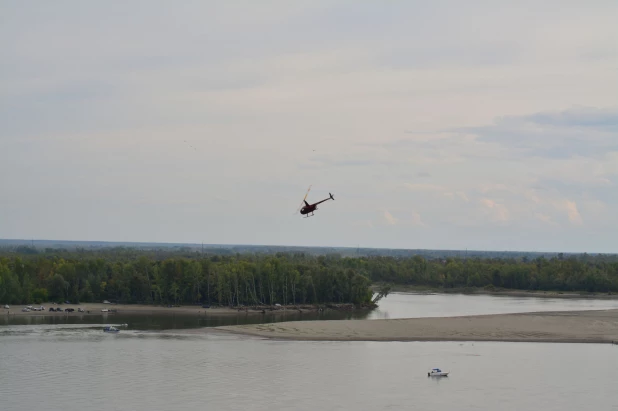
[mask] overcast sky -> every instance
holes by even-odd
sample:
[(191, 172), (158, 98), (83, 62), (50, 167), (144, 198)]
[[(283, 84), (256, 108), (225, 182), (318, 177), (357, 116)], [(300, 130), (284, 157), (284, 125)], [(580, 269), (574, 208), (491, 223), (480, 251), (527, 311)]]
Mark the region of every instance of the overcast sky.
[[(264, 244), (404, 248), (618, 252), (618, 1), (503, 1), (162, 1), (92, 2), (58, 1), (2, 2), (0, 10), (0, 238)], [(311, 183), (310, 202), (336, 195), (307, 220), (294, 213)]]

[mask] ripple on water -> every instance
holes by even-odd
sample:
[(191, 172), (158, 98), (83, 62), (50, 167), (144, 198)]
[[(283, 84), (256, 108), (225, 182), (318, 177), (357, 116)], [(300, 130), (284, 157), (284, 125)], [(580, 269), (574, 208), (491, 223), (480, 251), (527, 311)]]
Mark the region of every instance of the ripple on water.
[[(18, 338), (1, 338), (0, 396), (3, 411), (38, 409), (45, 403), (45, 409), (69, 411), (88, 409), (107, 410), (128, 409), (140, 411), (179, 409), (193, 410), (280, 409), (312, 410), (319, 409), (353, 409), (357, 410), (402, 409), (413, 405), (420, 409), (434, 409), (456, 405), (458, 410), (487, 409), (543, 409), (549, 411), (568, 409), (610, 409), (615, 399), (615, 383), (618, 379), (618, 358), (615, 347), (584, 344), (488, 343), (438, 343), (320, 342), (273, 341), (212, 334), (169, 337), (161, 334), (132, 332), (110, 335), (84, 329), (81, 335), (77, 333), (63, 336), (26, 334)], [(448, 379), (427, 379), (425, 371), (438, 365), (453, 372)]]

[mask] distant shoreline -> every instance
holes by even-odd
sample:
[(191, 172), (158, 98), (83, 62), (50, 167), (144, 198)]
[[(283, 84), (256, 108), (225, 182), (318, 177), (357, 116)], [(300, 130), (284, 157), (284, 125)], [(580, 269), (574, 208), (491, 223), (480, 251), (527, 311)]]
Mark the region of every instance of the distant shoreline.
[(161, 249), (174, 249), (187, 248), (194, 251), (207, 250), (231, 250), (235, 252), (245, 250), (268, 252), (274, 253), (283, 251), (300, 252), (314, 252), (321, 256), (331, 252), (345, 252), (350, 255), (360, 256), (389, 255), (393, 254), (402, 255), (418, 255), (429, 254), (440, 257), (450, 256), (457, 257), (464, 255), (469, 257), (490, 255), (507, 256), (541, 256), (548, 257), (561, 255), (568, 256), (587, 254), (591, 256), (604, 255), (611, 256), (618, 255), (616, 251), (601, 252), (597, 251), (532, 250), (522, 251), (512, 251), (496, 249), (491, 250), (475, 249), (454, 249), (399, 248), (347, 246), (342, 245), (336, 246), (310, 245), (260, 244), (226, 243), (160, 242), (140, 241), (98, 240), (62, 240), (47, 238), (30, 239), (26, 238), (0, 238), (0, 247), (23, 246), (41, 249), (48, 247), (58, 247), (96, 249), (107, 249), (121, 247), (150, 250)]
[[(392, 285), (391, 292), (394, 293), (417, 294), (438, 294), (449, 295), (453, 294), (476, 295), (504, 296), (515, 297), (552, 298), (579, 299), (589, 299), (618, 300), (618, 294), (610, 293), (571, 292), (549, 291), (527, 290), (501, 289), (489, 290), (482, 288), (469, 288), (465, 287), (455, 288), (437, 288), (420, 286)], [(375, 283), (371, 288), (375, 291), (380, 285)]]
[(419, 318), (388, 320), (349, 320), (294, 322), (248, 325), (226, 326), (190, 331), (194, 333), (216, 331), (271, 339), (313, 341), (487, 341), (520, 342), (585, 343), (618, 343), (618, 309), (606, 310), (553, 312), (540, 312), (431, 318)]

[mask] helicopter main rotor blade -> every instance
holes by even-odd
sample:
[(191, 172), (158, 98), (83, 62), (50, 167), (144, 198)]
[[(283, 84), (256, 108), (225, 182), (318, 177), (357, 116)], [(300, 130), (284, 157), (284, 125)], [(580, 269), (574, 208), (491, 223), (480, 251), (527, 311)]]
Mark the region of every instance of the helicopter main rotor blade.
[(298, 213), (304, 204), (305, 201), (308, 195), (310, 190), (311, 190), (312, 185), (310, 185), (302, 201), (301, 202), (300, 206), (298, 208), (295, 213)]
[(312, 186), (313, 185), (310, 185), (304, 198), (303, 201), (303, 203), (306, 199)]

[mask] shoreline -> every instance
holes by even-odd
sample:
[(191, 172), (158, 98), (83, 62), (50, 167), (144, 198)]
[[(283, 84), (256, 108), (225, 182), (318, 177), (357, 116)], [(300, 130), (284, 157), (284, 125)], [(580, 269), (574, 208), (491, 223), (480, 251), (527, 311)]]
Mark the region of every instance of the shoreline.
[[(355, 312), (372, 309), (368, 307), (355, 308), (352, 304), (297, 305), (275, 306), (228, 307), (214, 306), (204, 308), (198, 305), (178, 306), (171, 307), (140, 304), (114, 304), (94, 303), (72, 304), (60, 304), (44, 303), (42, 304), (31, 304), (35, 307), (44, 306), (45, 311), (32, 311), (26, 312), (20, 311), (28, 305), (15, 305), (3, 310), (0, 315), (11, 316), (102, 316), (122, 314), (137, 315), (150, 315), (154, 314), (212, 316), (247, 314), (256, 315), (317, 312), (321, 310), (326, 310)], [(75, 312), (49, 312), (50, 307), (66, 309), (73, 308)], [(116, 312), (102, 312), (103, 309), (116, 310)], [(82, 308), (86, 312), (78, 312), (77, 308)]]
[[(390, 320), (350, 320), (291, 322), (213, 327), (209, 329), (226, 333), (280, 340), (321, 341), (474, 341), (519, 342), (584, 343), (600, 343), (607, 344), (618, 343), (618, 309), (605, 310), (542, 312), (537, 312), (510, 314), (497, 314), (451, 317), (398, 319)], [(209, 332), (202, 329), (196, 332)]]
[[(518, 297), (549, 298), (580, 299), (618, 300), (618, 294), (578, 292), (542, 291), (534, 290), (527, 290), (505, 289), (488, 290), (483, 288), (468, 288), (464, 287), (458, 288), (447, 288), (449, 289), (418, 286), (392, 285), (390, 293), (418, 294), (424, 295), (433, 294), (450, 295), (454, 294), (469, 295), (478, 295), (499, 296)], [(374, 292), (380, 287), (375, 284), (371, 287)]]

